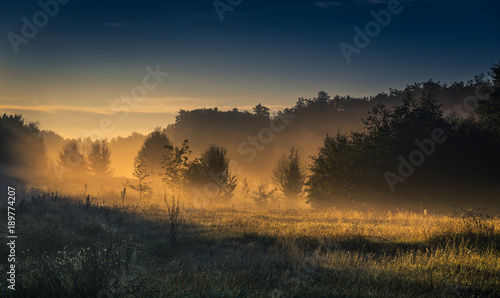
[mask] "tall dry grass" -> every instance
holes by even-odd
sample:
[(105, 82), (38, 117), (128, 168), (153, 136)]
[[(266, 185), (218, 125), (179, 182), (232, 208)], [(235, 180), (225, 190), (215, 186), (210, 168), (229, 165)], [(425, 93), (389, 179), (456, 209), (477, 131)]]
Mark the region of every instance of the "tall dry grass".
[[(442, 215), (427, 212), (334, 210), (326, 212), (298, 210), (242, 210), (224, 209), (204, 210), (181, 207), (178, 219), (178, 233), (174, 244), (168, 229), (168, 214), (164, 206), (152, 204), (138, 205), (91, 206), (87, 213), (85, 204), (79, 204), (67, 197), (35, 197), (26, 201), (18, 217), (18, 281), (16, 295), (6, 291), (5, 281), (1, 279), (2, 295), (14, 297), (95, 297), (246, 296), (258, 297), (309, 296), (444, 297), (500, 296), (500, 221), (498, 217), (479, 219), (481, 225), (474, 224), (462, 214)], [(6, 270), (6, 263), (2, 260), (0, 270)], [(6, 256), (6, 247), (1, 247), (0, 252)]]

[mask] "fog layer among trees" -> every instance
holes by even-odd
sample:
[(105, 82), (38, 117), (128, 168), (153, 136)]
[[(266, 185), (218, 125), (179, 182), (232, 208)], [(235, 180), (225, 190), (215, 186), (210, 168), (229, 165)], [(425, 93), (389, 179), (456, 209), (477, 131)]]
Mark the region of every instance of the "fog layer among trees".
[(500, 144), (500, 66), (495, 64), (489, 77), (480, 75), (469, 81), (446, 84), (431, 81), (409, 85), (403, 90), (394, 90), (365, 98), (355, 98), (348, 96), (332, 96), (321, 90), (315, 98), (299, 98), (293, 107), (271, 113), (265, 105), (259, 103), (250, 111), (231, 110), (227, 111), (211, 108), (180, 110), (175, 122), (163, 128), (159, 127), (146, 136), (136, 133), (128, 137), (109, 140), (65, 140), (53, 132), (40, 131), (40, 123), (26, 122), (21, 115), (3, 115), (0, 121), (1, 154), (3, 175), (31, 180), (44, 174), (50, 179), (85, 185), (93, 179), (99, 181), (101, 189), (106, 187), (104, 180), (114, 181), (106, 186), (117, 190), (127, 186), (137, 191), (141, 199), (166, 196), (168, 192), (180, 195), (181, 189), (190, 188), (181, 195), (192, 198), (200, 195), (193, 189), (200, 189), (206, 203), (228, 203), (236, 199), (234, 194), (249, 196), (254, 192), (257, 201), (264, 202), (278, 190), (285, 198), (302, 199), (314, 207), (334, 205), (342, 201), (371, 199), (389, 201), (395, 198), (412, 201), (427, 200), (475, 200), (479, 197), (485, 202), (491, 202), (499, 192)]

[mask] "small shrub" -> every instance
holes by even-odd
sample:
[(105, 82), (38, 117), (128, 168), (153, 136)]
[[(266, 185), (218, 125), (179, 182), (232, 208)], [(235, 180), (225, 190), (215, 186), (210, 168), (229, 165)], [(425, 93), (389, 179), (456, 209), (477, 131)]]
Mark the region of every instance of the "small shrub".
[(169, 230), (169, 234), (171, 241), (171, 245), (175, 245), (178, 236), (180, 221), (179, 223), (180, 210), (179, 197), (176, 202), (174, 194), (172, 197), (172, 202), (170, 205), (168, 201), (165, 196), (164, 201), (167, 207), (167, 222)]
[(259, 185), (258, 190), (257, 192), (254, 192), (254, 196), (252, 197), (255, 203), (258, 207), (262, 207), (266, 206), (269, 202), (269, 200), (277, 189), (275, 187), (272, 191), (267, 191), (267, 187), (268, 185), (267, 180)]
[(128, 247), (112, 243), (108, 243), (103, 245), (97, 245), (93, 247), (83, 248), (77, 251), (69, 252), (64, 250), (52, 255), (45, 254), (39, 255), (31, 260), (34, 267), (27, 271), (19, 286), (19, 291), (23, 297), (92, 297), (123, 296), (123, 292), (126, 287), (122, 284), (126, 271), (132, 259), (130, 255)]
[(463, 223), (467, 228), (472, 229), (476, 229), (484, 231), (492, 230), (492, 227), (488, 223), (489, 220), (493, 218), (492, 214), (488, 208), (477, 208), (465, 209), (457, 205), (453, 205), (453, 214), (461, 218)]

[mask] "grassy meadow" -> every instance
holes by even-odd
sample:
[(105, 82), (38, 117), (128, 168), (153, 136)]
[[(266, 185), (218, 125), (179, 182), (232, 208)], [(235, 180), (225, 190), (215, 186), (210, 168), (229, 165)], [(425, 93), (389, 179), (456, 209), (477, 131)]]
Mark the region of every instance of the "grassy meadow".
[[(178, 216), (174, 216), (176, 237), (172, 238), (172, 224), (165, 204), (92, 205), (87, 209), (86, 203), (67, 197), (47, 195), (32, 197), (17, 205), (17, 279), (15, 297), (227, 297), (234, 296), (269, 297), (500, 297), (500, 220), (498, 216), (482, 217), (476, 212), (468, 214), (461, 209), (446, 216), (424, 211), (328, 210), (320, 211), (285, 209), (197, 209), (180, 206)], [(0, 254), (8, 255), (7, 245), (1, 245)], [(1, 279), (1, 288), (6, 289), (6, 280)], [(0, 271), (8, 271), (2, 261)], [(12, 295), (13, 290), (0, 295)]]

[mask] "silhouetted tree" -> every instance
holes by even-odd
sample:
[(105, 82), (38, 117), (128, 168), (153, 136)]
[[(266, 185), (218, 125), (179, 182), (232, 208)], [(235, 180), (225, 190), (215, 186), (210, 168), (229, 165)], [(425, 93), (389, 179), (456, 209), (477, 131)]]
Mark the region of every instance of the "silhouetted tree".
[(182, 186), (186, 183), (186, 173), (189, 167), (189, 155), (193, 152), (189, 148), (188, 141), (187, 139), (183, 142), (181, 147), (166, 146), (170, 153), (163, 162), (164, 174), (162, 179), (164, 183), (171, 187), (173, 190), (177, 191), (178, 199), (180, 196)]
[(334, 137), (327, 135), (324, 141), (324, 146), (320, 148), (317, 155), (312, 157), (313, 162), (310, 168), (311, 174), (307, 182), (308, 202), (314, 207), (318, 207), (331, 204), (339, 200), (348, 198), (353, 189), (355, 179), (359, 177), (359, 173), (362, 172), (358, 156), (360, 155), (358, 149), (362, 149), (356, 146), (355, 142), (346, 134), (339, 133)]
[(43, 138), (40, 132), (38, 122), (26, 122), (21, 115), (9, 115), (4, 114), (0, 119), (0, 162), (3, 167), (12, 166), (16, 166), (25, 170), (41, 173), (46, 170), (47, 160), (46, 149)]
[(62, 169), (62, 173), (72, 178), (84, 178), (88, 176), (88, 164), (83, 153), (81, 152), (78, 140), (68, 140), (59, 155), (58, 163)]
[(140, 198), (142, 201), (143, 194), (148, 194), (151, 190), (150, 182), (147, 182), (146, 179), (150, 176), (150, 172), (147, 167), (145, 161), (142, 156), (138, 154), (135, 158), (134, 163), (134, 167), (133, 176), (138, 179), (138, 184), (131, 184), (127, 179), (127, 186), (134, 190), (139, 192)]
[(260, 117), (267, 118), (269, 118), (270, 114), (269, 112), (269, 108), (268, 108), (264, 106), (260, 103), (258, 105), (253, 108), (253, 110), (254, 114)]
[(306, 177), (304, 168), (300, 160), (300, 156), (298, 152), (295, 148), (292, 148), (289, 155), (287, 156), (284, 154), (281, 156), (272, 172), (272, 179), (280, 186), (281, 190), (287, 198), (294, 200), (299, 196), (302, 191)]
[(500, 135), (500, 62), (492, 67), (491, 75), (493, 80), (493, 84), (487, 92), (487, 98), (484, 100), (480, 100), (476, 111), (479, 117), (481, 124), (488, 130), (494, 133), (498, 138)]
[(143, 144), (138, 154), (143, 161), (145, 166), (150, 172), (152, 178), (159, 180), (161, 175), (163, 172), (163, 164), (165, 157), (170, 155), (169, 148), (171, 148), (172, 144), (167, 135), (162, 132), (160, 128), (156, 128), (153, 132), (148, 135)]
[(242, 186), (242, 190), (243, 198), (247, 198), (250, 192), (250, 189), (249, 184), (246, 177), (243, 179)]
[(206, 194), (211, 200), (218, 202), (223, 201), (227, 202), (232, 198), (233, 192), (236, 186), (237, 181), (235, 176), (230, 173), (230, 160), (227, 154), (227, 150), (223, 147), (211, 144), (208, 149), (204, 151), (199, 159), (197, 159), (190, 164), (188, 169), (187, 176), (190, 182), (199, 186), (204, 186), (211, 183), (217, 187), (206, 187), (206, 189), (210, 189), (210, 193)]
[(89, 152), (87, 156), (90, 170), (94, 176), (99, 177), (109, 177), (113, 174), (113, 170), (110, 168), (111, 162), (110, 158), (111, 154), (109, 150), (107, 141), (104, 140), (102, 141), (97, 140), (91, 144)]

